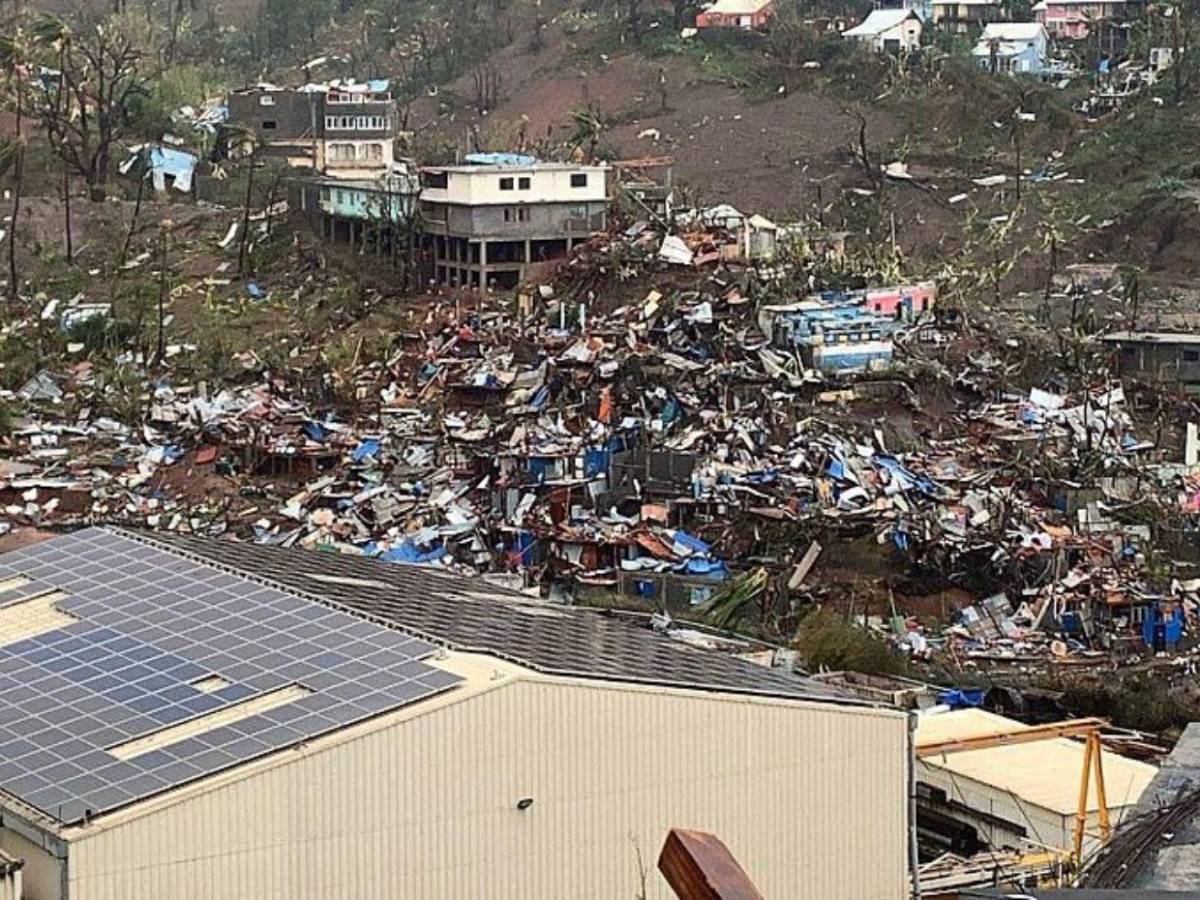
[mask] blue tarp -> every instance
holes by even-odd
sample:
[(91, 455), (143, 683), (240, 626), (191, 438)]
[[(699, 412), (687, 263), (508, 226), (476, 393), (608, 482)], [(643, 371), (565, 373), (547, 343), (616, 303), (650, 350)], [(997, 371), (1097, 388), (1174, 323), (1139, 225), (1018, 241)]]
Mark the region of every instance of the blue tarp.
[(1161, 639), (1166, 648), (1176, 647), (1182, 638), (1183, 620), (1183, 610), (1177, 606), (1169, 615), (1164, 617), (1161, 609), (1157, 604), (1148, 608), (1142, 624), (1142, 637), (1146, 646), (1153, 649), (1156, 645), (1155, 639), (1156, 631), (1161, 630)]
[(746, 483), (758, 485), (765, 485), (774, 483), (778, 478), (778, 472), (773, 468), (760, 471), (752, 472), (746, 474), (743, 479)]
[(941, 704), (950, 706), (952, 709), (981, 707), (984, 701), (985, 691), (977, 689), (953, 689), (939, 692), (937, 701)]
[(356, 447), (352, 453), (352, 458), (354, 462), (358, 463), (369, 457), (374, 457), (379, 454), (381, 447), (380, 441), (375, 439), (368, 439), (363, 441)]
[(148, 156), (149, 165), (152, 170), (174, 178), (186, 178), (190, 185), (190, 179), (199, 159), (191, 153), (166, 147), (156, 146), (149, 149)]
[(711, 550), (710, 546), (703, 541), (681, 530), (677, 530), (672, 533), (672, 541), (675, 546), (684, 548), (685, 550), (697, 555), (708, 555)]
[(385, 561), (403, 564), (421, 564), (438, 561), (448, 553), (444, 545), (422, 552), (410, 539), (406, 539), (401, 543), (379, 557)]
[(724, 580), (729, 577), (729, 571), (724, 561), (717, 559), (698, 557), (692, 557), (685, 562), (680, 570), (689, 575), (706, 577), (716, 581)]
[(320, 423), (313, 421), (307, 421), (303, 427), (303, 431), (306, 437), (313, 441), (323, 443), (326, 439), (327, 435), (325, 430)]
[(584, 471), (585, 477), (591, 477), (606, 473), (609, 465), (609, 451), (605, 449), (595, 448), (590, 448), (585, 451), (584, 456)]
[(914, 487), (926, 495), (933, 496), (937, 495), (937, 485), (930, 479), (923, 476), (919, 476), (909, 470), (897, 459), (889, 455), (877, 453), (873, 458), (875, 465), (887, 471), (891, 477), (906, 489)]
[(257, 283), (252, 281), (247, 284), (246, 288), (248, 293), (253, 299), (260, 300), (265, 297), (265, 293)]
[(512, 552), (517, 555), (519, 565), (524, 566), (528, 566), (532, 564), (533, 560), (533, 549), (536, 542), (536, 538), (532, 533), (523, 531), (517, 533), (513, 543)]
[(539, 481), (545, 480), (550, 464), (554, 461), (550, 458), (532, 456), (527, 459), (526, 464), (527, 471)]

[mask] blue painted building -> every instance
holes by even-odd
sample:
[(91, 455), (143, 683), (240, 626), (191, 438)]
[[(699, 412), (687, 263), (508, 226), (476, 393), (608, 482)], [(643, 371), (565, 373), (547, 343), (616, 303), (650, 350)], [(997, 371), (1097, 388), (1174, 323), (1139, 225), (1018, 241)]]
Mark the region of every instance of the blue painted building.
[(843, 295), (829, 295), (786, 306), (768, 306), (759, 311), (759, 325), (777, 348), (799, 353), (805, 365), (823, 372), (853, 373), (884, 368), (892, 361), (894, 350), (892, 335), (904, 324), (896, 319), (868, 311), (862, 304)]

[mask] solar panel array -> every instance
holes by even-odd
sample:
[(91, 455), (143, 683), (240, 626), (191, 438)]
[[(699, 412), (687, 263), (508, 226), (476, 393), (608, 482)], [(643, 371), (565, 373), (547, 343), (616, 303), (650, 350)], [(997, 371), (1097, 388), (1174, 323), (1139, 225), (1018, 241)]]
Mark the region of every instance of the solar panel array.
[[(0, 593), (0, 611), (55, 589), (69, 595), (55, 606), (77, 621), (0, 647), (0, 789), (63, 823), (77, 822), (420, 700), (454, 686), (460, 679), (420, 661), (434, 652), (434, 646), (394, 630), (110, 532), (90, 529), (0, 556), (0, 582), (21, 575), (32, 583)], [(108, 750), (294, 684), (312, 693), (283, 705), (122, 760)], [(194, 686), (212, 675), (222, 679), (214, 690)]]

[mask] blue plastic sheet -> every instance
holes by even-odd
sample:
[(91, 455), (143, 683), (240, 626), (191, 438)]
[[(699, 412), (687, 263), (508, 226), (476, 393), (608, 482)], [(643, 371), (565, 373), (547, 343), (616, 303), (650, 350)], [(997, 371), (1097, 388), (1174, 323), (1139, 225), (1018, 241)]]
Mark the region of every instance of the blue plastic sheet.
[(584, 471), (585, 477), (592, 477), (606, 473), (609, 466), (610, 455), (608, 449), (593, 448), (585, 450), (584, 457)]
[(356, 447), (352, 453), (352, 458), (354, 462), (358, 463), (370, 457), (374, 457), (379, 454), (381, 447), (380, 441), (376, 439), (368, 439), (363, 441)]
[(379, 557), (385, 561), (403, 564), (424, 564), (437, 561), (446, 556), (447, 551), (444, 545), (423, 552), (409, 538), (405, 540)]
[(938, 703), (949, 706), (953, 709), (968, 708), (976, 708), (983, 705), (985, 694), (984, 690), (974, 689), (952, 689), (939, 692), (938, 697)]

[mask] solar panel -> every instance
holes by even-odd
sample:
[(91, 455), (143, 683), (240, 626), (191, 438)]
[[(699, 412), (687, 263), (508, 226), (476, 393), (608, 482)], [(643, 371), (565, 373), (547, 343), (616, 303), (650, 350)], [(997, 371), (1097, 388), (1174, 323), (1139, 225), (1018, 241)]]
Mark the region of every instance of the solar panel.
[[(379, 714), (411, 704), (455, 685), (459, 680), (422, 662), (435, 648), (407, 635), (110, 532), (93, 528), (0, 556), (0, 582), (20, 576), (30, 582), (0, 594), (0, 609), (55, 590), (67, 594), (56, 607), (77, 622), (0, 647), (0, 788), (65, 824), (102, 813)], [(110, 752), (113, 748), (293, 685), (312, 692), (297, 700), (123, 759)], [(223, 679), (214, 690), (201, 690), (195, 683), (215, 675)]]

